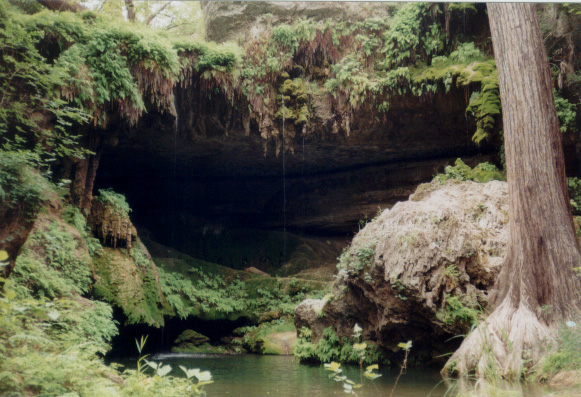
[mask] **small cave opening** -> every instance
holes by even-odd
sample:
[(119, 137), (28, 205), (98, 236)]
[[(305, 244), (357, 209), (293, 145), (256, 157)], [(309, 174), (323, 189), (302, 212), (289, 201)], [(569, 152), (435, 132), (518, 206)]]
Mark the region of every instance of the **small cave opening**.
[(194, 317), (190, 317), (184, 320), (177, 317), (166, 317), (164, 327), (155, 327), (142, 324), (125, 324), (126, 318), (119, 308), (114, 308), (114, 318), (119, 324), (119, 334), (111, 340), (111, 349), (106, 355), (106, 360), (110, 362), (121, 361), (138, 357), (139, 355), (136, 345), (142, 337), (147, 339), (142, 355), (147, 354), (151, 356), (170, 353), (176, 339), (186, 330), (194, 330), (209, 338), (209, 344), (216, 345), (226, 342), (236, 328), (248, 326), (254, 323), (250, 319), (243, 317), (232, 320), (221, 319), (215, 320), (204, 320)]

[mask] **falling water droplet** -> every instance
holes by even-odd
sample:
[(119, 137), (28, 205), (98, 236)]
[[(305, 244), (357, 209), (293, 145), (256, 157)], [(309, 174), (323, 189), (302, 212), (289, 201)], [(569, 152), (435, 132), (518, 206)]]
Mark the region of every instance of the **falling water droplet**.
[(282, 107), (282, 116), (283, 114), (282, 123), (282, 161), (283, 183), (283, 257), (283, 262), (286, 257), (286, 239), (287, 241), (286, 228), (287, 221), (286, 212), (286, 175), (285, 152), (285, 115), (284, 94), (281, 95)]

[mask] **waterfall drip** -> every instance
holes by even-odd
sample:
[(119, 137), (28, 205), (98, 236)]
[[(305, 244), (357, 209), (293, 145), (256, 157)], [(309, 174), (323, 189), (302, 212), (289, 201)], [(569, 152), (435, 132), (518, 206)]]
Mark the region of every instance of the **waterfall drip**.
[(282, 116), (283, 114), (282, 123), (282, 160), (283, 182), (283, 261), (286, 256), (286, 242), (287, 238), (286, 233), (286, 226), (287, 222), (286, 215), (286, 175), (285, 152), (285, 115), (284, 94), (281, 95), (282, 105)]
[[(173, 96), (173, 105), (175, 116), (174, 130), (173, 155), (173, 161), (172, 168), (173, 178), (172, 182), (173, 188), (173, 199), (172, 197), (174, 211), (177, 207), (178, 203), (178, 194), (177, 171), (177, 139), (179, 127), (179, 118), (177, 108), (175, 93)], [(175, 241), (175, 231), (176, 227), (175, 222), (175, 216), (171, 216), (171, 234), (170, 238), (173, 244)]]

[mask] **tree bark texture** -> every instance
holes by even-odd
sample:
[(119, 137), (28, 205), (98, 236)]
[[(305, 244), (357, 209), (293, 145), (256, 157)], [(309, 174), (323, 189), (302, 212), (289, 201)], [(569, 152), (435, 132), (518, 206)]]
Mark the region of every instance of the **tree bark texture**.
[(131, 22), (135, 22), (136, 16), (135, 11), (135, 7), (133, 1), (134, 0), (124, 0), (125, 5), (127, 10), (127, 16), (129, 21)]
[(555, 329), (565, 321), (580, 314), (581, 284), (573, 269), (581, 264), (581, 257), (574, 230), (567, 189), (561, 136), (553, 98), (551, 77), (534, 4), (495, 3), (487, 5), (495, 57), (499, 74), (499, 85), (503, 114), (506, 166), (509, 191), (509, 240), (504, 264), (490, 299), (493, 312), (463, 343), (460, 348), (450, 359), (443, 371), (455, 368), (459, 374), (476, 370), (481, 377), (491, 370), (509, 378), (520, 377), (523, 359), (531, 366), (542, 357), (542, 341), (553, 337)]

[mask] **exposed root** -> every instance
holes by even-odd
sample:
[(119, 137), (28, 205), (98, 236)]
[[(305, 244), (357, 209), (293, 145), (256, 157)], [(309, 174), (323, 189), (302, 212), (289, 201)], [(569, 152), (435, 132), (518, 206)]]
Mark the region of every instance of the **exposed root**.
[(488, 317), (485, 321), (475, 328), (449, 360), (441, 372), (445, 376), (453, 375), (460, 376), (475, 372), (479, 378), (490, 378), (501, 377), (507, 379), (517, 379), (521, 376), (523, 369), (528, 368), (538, 362), (542, 355), (547, 342), (554, 338), (554, 333), (552, 328), (540, 322), (536, 313), (522, 303), (516, 308), (512, 307), (509, 299), (505, 299)]

